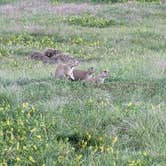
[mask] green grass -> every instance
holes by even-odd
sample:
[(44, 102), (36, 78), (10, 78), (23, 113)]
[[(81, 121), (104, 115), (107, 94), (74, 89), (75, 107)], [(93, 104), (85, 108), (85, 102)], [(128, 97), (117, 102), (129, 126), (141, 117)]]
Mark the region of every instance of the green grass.
[[(50, 0), (50, 2), (55, 2), (53, 3), (62, 2), (84, 2), (99, 3), (111, 3), (124, 2), (128, 2), (128, 0), (76, 0), (78, 1), (74, 0)], [(158, 2), (161, 0), (137, 0), (135, 1), (144, 2)]]
[[(1, 5), (0, 16), (0, 66), (0, 165), (37, 165), (41, 166), (64, 165), (85, 165), (150, 166), (157, 165), (164, 166), (166, 161), (166, 147), (165, 143), (166, 133), (166, 41), (166, 21), (165, 6), (158, 3), (143, 3), (133, 2), (113, 4), (88, 4), (88, 6), (79, 9), (71, 4), (66, 4), (68, 8), (62, 10), (58, 9), (60, 13), (56, 13), (57, 5), (50, 2), (41, 0), (39, 5), (37, 1), (30, 1), (34, 3), (30, 8), (24, 1), (13, 1), (8, 4), (9, 10), (6, 14), (6, 6)], [(56, 65), (51, 64), (46, 64), (28, 59), (28, 55), (34, 51), (42, 51), (48, 47), (59, 49), (71, 54), (72, 56), (86, 59), (79, 68), (86, 69), (91, 66), (96, 67), (96, 75), (105, 69), (109, 70), (110, 74), (103, 85), (91, 85), (80, 82), (73, 82), (66, 80), (56, 80), (52, 78), (51, 73), (55, 71)], [(26, 7), (22, 11), (22, 6)], [(67, 9), (72, 7), (72, 11)], [(76, 3), (78, 6), (81, 2)], [(50, 10), (45, 10), (49, 7)]]
[[(13, 0), (4, 0), (0, 0), (0, 4), (7, 4), (13, 2)], [(15, 1), (17, 0), (14, 0)]]

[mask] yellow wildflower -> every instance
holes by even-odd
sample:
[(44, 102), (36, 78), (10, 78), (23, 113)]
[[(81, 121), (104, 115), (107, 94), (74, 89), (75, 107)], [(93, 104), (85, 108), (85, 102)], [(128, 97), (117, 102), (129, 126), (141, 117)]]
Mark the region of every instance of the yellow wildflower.
[(147, 157), (146, 156), (148, 155), (147, 152), (144, 151), (143, 154), (143, 156)]
[(27, 150), (27, 147), (25, 146), (23, 146), (23, 150)]
[(113, 148), (112, 147), (108, 147), (107, 146), (106, 151), (109, 152), (111, 151), (113, 154)]
[(36, 145), (33, 145), (33, 147), (36, 151), (37, 149)]
[(97, 145), (93, 151), (95, 154), (98, 150), (98, 148)]
[(0, 131), (0, 136), (3, 136), (3, 131)]
[(22, 126), (24, 125), (23, 121), (22, 120), (18, 120), (18, 124)]
[(32, 128), (34, 129), (30, 130), (31, 133), (35, 132), (37, 129), (38, 128)]
[(28, 158), (31, 162), (35, 163), (35, 161), (32, 156), (28, 156), (30, 157)]
[(86, 141), (82, 141), (82, 148), (85, 148), (87, 146), (87, 142)]
[(30, 119), (31, 116), (30, 111), (27, 115)]
[(27, 108), (29, 104), (27, 102), (23, 102), (25, 103), (22, 103), (22, 107), (25, 108)]
[(78, 157), (76, 157), (78, 161), (82, 158), (82, 154), (78, 155), (76, 156)]
[(8, 166), (7, 162), (5, 161), (7, 160), (3, 160), (2, 166)]
[(41, 135), (39, 135), (35, 136), (39, 139), (41, 139)]
[(100, 151), (103, 152), (104, 151), (104, 147), (102, 146), (100, 146)]
[(103, 141), (103, 137), (99, 137), (98, 139), (99, 141)]
[(35, 109), (33, 105), (31, 108), (32, 112), (35, 112)]
[(2, 107), (0, 107), (0, 111), (3, 111), (5, 109)]
[(10, 121), (8, 120), (7, 119), (6, 123), (9, 127), (10, 124)]
[(93, 148), (93, 146), (89, 146), (89, 150), (92, 150)]
[(16, 149), (19, 150), (19, 142), (17, 142)]
[(18, 161), (22, 160), (18, 157), (16, 157), (16, 160)]
[(118, 141), (118, 137), (117, 136), (114, 138), (112, 143), (114, 144)]
[(131, 101), (129, 104), (128, 102), (128, 107), (132, 106), (132, 105)]
[(87, 132), (87, 139), (90, 140), (91, 139), (91, 135)]

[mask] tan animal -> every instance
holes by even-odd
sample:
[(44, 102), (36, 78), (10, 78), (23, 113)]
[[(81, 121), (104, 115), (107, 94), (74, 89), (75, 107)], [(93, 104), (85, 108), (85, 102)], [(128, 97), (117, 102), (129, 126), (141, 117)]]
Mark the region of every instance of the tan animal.
[(69, 78), (73, 80), (74, 80), (73, 71), (73, 69), (80, 63), (77, 61), (70, 61), (69, 63), (65, 64), (59, 64), (56, 69), (55, 73), (55, 77), (56, 79), (63, 78)]
[(109, 72), (105, 70), (104, 71), (94, 78), (91, 78), (88, 82), (99, 84), (103, 84), (105, 79), (106, 79), (107, 76), (108, 78)]
[(93, 67), (90, 67), (87, 71), (81, 70), (73, 70), (73, 71), (74, 80), (78, 81), (76, 80), (82, 80), (86, 81), (90, 80), (93, 76), (93, 74), (95, 71)]

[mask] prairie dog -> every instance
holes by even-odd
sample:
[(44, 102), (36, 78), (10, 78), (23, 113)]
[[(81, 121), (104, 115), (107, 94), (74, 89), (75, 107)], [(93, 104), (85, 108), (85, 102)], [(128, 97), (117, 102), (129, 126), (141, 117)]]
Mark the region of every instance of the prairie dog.
[(92, 75), (95, 71), (93, 67), (90, 67), (87, 71), (81, 70), (73, 70), (73, 71), (74, 80), (78, 81), (76, 80), (82, 80), (87, 81), (91, 79), (93, 75)]
[(99, 75), (94, 78), (91, 78), (88, 82), (99, 84), (103, 84), (106, 77), (108, 77), (109, 73), (109, 72), (105, 70), (103, 71), (99, 74)]
[(56, 69), (55, 73), (55, 77), (56, 79), (61, 78), (69, 78), (73, 80), (74, 80), (73, 71), (73, 69), (80, 63), (77, 61), (72, 62), (74, 61), (70, 62), (67, 64), (59, 64)]

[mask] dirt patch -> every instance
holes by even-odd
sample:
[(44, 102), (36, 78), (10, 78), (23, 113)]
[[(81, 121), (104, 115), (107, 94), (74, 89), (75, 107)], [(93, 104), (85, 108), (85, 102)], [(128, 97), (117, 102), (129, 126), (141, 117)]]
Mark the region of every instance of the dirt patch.
[(43, 52), (34, 52), (29, 55), (30, 59), (39, 60), (37, 61), (42, 61), (43, 63), (54, 64), (60, 62), (68, 63), (70, 61), (80, 61), (79, 59), (75, 58), (68, 54), (62, 52), (62, 51), (55, 49), (50, 48), (48, 49), (47, 49)]
[(51, 4), (48, 0), (40, 0), (36, 1), (32, 0), (25, 0), (23, 1), (19, 1), (19, 2), (2, 5), (0, 7), (0, 13), (5, 14), (8, 16), (17, 16), (17, 17), (23, 14), (24, 13), (30, 14), (37, 13), (45, 12), (53, 14), (76, 14), (84, 12), (89, 12), (96, 13), (100, 6), (101, 5), (93, 5), (85, 3), (77, 4), (72, 3), (68, 3), (56, 5)]
[(29, 32), (46, 32), (50, 31), (51, 33), (55, 31), (59, 28), (57, 28), (46, 25), (48, 24), (35, 25), (39, 23), (36, 22), (31, 20), (31, 17), (35, 18), (39, 16), (39, 17), (42, 21), (42, 17), (47, 17), (47, 15), (54, 17), (55, 16), (63, 16), (73, 14), (77, 14), (87, 12), (93, 13), (97, 13), (99, 8), (101, 8), (101, 6), (97, 5), (92, 5), (85, 3), (78, 4), (70, 3), (61, 4), (55, 5), (50, 3), (49, 0), (22, 0), (20, 1), (12, 2), (8, 4), (0, 5), (0, 14), (2, 19), (7, 20), (8, 20), (10, 26), (6, 29), (6, 24), (2, 25), (0, 32), (1, 31), (6, 31), (8, 32), (13, 31), (17, 32), (22, 31)]
[(70, 4), (59, 5), (54, 7), (54, 10), (58, 13), (63, 14), (78, 13), (76, 14), (84, 12), (89, 12), (96, 13), (99, 8), (99, 5), (91, 5), (86, 3), (80, 4), (68, 3)]

